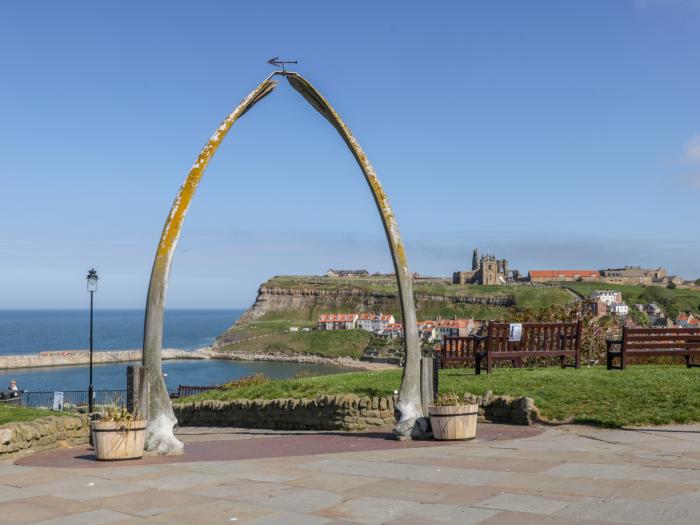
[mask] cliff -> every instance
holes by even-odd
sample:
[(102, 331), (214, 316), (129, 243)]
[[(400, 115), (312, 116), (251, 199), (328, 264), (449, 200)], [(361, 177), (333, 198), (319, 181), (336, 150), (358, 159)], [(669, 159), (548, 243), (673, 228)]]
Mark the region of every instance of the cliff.
[[(313, 288), (288, 288), (260, 286), (255, 303), (241, 317), (238, 323), (254, 322), (276, 312), (303, 311), (308, 312), (320, 309), (332, 311), (354, 307), (357, 312), (391, 311), (398, 315), (398, 293), (374, 291), (356, 287), (349, 283), (349, 287), (336, 290), (328, 290)], [(451, 296), (431, 294), (414, 293), (416, 308), (420, 311), (422, 304), (438, 302), (454, 305), (458, 304), (481, 305), (504, 307), (511, 307), (515, 305), (515, 299), (511, 296), (503, 294), (474, 296), (466, 295)]]
[[(233, 326), (220, 336), (214, 344), (215, 348), (235, 344), (241, 349), (249, 343), (259, 348), (263, 346), (261, 338), (267, 343), (280, 344), (280, 337), (273, 337), (274, 333), (279, 335), (293, 325), (312, 327), (321, 313), (376, 312), (392, 313), (400, 321), (400, 310), (396, 285), (394, 279), (388, 276), (374, 277), (348, 278), (305, 276), (276, 276), (261, 285), (254, 303)], [(419, 319), (455, 316), (480, 319), (504, 318), (513, 308), (538, 308), (554, 304), (563, 304), (572, 301), (572, 293), (558, 288), (534, 288), (523, 286), (493, 286), (453, 285), (448, 279), (418, 279), (414, 281), (414, 296)]]

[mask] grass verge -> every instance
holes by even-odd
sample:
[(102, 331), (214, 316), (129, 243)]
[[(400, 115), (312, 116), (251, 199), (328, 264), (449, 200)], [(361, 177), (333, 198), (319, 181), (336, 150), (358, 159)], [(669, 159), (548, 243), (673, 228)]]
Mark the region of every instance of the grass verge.
[[(674, 366), (630, 366), (626, 371), (608, 371), (600, 367), (580, 369), (537, 368), (533, 369), (499, 369), (490, 375), (475, 376), (471, 370), (461, 369), (443, 370), (440, 374), (440, 392), (470, 393), (480, 395), (490, 390), (495, 394), (532, 397), (544, 417), (553, 422), (586, 423), (609, 427), (632, 425), (684, 423), (700, 421), (700, 370)], [(350, 394), (374, 396), (389, 395), (400, 387), (401, 370), (389, 370), (378, 372), (363, 372), (278, 381), (272, 381), (236, 387), (222, 391), (213, 391), (190, 399), (209, 399), (264, 398), (313, 398), (320, 395)]]
[(0, 425), (12, 422), (21, 422), (32, 421), (39, 418), (54, 415), (65, 415), (61, 412), (56, 412), (48, 410), (28, 408), (10, 405), (4, 403), (0, 405)]

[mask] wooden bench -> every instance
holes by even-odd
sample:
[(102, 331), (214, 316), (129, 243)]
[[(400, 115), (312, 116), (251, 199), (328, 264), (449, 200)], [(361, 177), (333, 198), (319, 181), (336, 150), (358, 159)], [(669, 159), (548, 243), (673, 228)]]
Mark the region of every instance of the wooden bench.
[[(699, 366), (693, 362), (693, 356), (700, 356), (700, 328), (636, 328), (624, 327), (622, 339), (607, 339), (607, 370), (616, 369), (625, 370), (627, 357), (670, 356), (685, 356), (687, 368)], [(614, 358), (619, 358), (620, 366), (613, 366)]]
[(485, 337), (474, 336), (466, 337), (456, 337), (444, 336), (442, 344), (440, 348), (440, 364), (441, 368), (448, 368), (450, 363), (456, 363), (459, 365), (471, 364), (475, 361), (475, 353), (481, 350), (481, 344)]
[(487, 374), (491, 372), (494, 363), (498, 361), (511, 361), (516, 366), (522, 366), (522, 359), (530, 357), (554, 357), (560, 359), (562, 368), (567, 366), (566, 361), (567, 357), (573, 358), (573, 367), (579, 368), (581, 340), (583, 329), (582, 320), (576, 322), (564, 323), (522, 323), (522, 329), (519, 340), (511, 340), (511, 324), (491, 322), (488, 327), (488, 333), (483, 342), (483, 347), (475, 352), (475, 374), (481, 374), (481, 363), (485, 358)]

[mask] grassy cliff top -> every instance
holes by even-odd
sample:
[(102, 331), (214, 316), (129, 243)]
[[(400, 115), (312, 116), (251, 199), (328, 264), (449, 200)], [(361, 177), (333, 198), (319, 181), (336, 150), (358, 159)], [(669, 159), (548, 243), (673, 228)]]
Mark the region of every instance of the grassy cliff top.
[[(414, 291), (416, 295), (423, 296), (454, 297), (512, 297), (518, 308), (533, 308), (538, 309), (553, 305), (565, 305), (573, 300), (572, 294), (563, 288), (551, 287), (534, 287), (518, 285), (487, 286), (477, 285), (454, 285), (448, 278), (442, 279), (423, 279), (414, 280)], [(344, 290), (361, 290), (368, 293), (384, 293), (395, 294), (399, 292), (394, 277), (371, 277), (345, 278), (317, 276), (275, 276), (262, 285), (268, 288), (280, 288), (293, 290), (310, 289), (337, 292)]]

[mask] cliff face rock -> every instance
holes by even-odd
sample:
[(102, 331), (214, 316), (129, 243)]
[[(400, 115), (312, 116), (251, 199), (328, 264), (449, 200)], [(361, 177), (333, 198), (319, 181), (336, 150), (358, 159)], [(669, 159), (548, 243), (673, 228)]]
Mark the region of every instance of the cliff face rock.
[[(398, 293), (393, 291), (372, 291), (358, 287), (342, 287), (332, 290), (310, 287), (289, 287), (268, 286), (264, 284), (260, 288), (255, 302), (226, 333), (220, 336), (214, 344), (214, 348), (238, 340), (238, 334), (232, 330), (238, 326), (264, 319), (270, 314), (277, 317), (302, 318), (309, 320), (315, 320), (316, 315), (322, 312), (344, 311), (369, 312), (381, 311), (399, 313)], [(508, 307), (515, 306), (515, 301), (512, 296), (506, 294), (490, 295), (463, 295), (453, 296), (415, 293), (416, 308), (420, 310), (422, 304), (429, 302), (440, 302), (454, 304), (466, 304)], [(284, 316), (285, 312), (294, 312), (294, 316)]]

